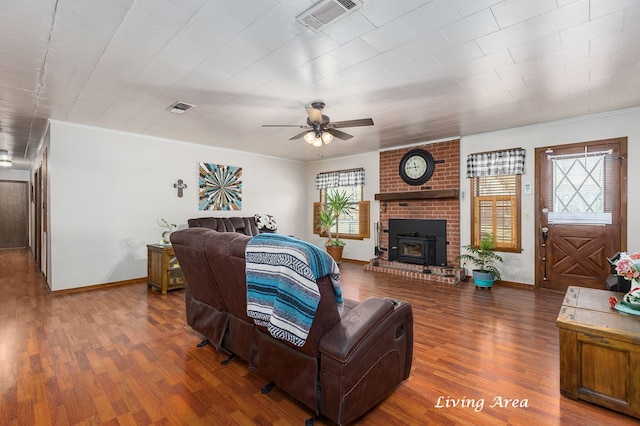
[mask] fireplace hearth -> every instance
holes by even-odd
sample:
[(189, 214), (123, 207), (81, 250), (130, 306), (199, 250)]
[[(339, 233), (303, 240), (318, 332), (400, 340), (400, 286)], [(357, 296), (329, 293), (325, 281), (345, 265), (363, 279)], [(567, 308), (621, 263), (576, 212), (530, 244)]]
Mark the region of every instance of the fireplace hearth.
[(416, 219), (389, 219), (389, 243), (388, 260), (430, 266), (446, 266), (446, 247), (447, 243), (446, 238), (446, 220)]
[(426, 272), (424, 266), (396, 261), (389, 261), (376, 258), (370, 260), (370, 262), (364, 265), (364, 270), (373, 272), (382, 273), (409, 278), (416, 279), (427, 283), (457, 284), (465, 280), (465, 270), (462, 268), (446, 266), (431, 266)]

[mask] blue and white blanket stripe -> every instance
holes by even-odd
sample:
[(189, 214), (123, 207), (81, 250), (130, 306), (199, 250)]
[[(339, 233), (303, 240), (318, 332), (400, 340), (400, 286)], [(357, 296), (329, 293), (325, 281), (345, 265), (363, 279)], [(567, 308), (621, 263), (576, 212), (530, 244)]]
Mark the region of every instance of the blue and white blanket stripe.
[(253, 318), (255, 323), (267, 327), (272, 336), (288, 341), (298, 346), (304, 346), (320, 299), (320, 294), (316, 280), (329, 274), (332, 283), (337, 306), (341, 313), (343, 306), (342, 294), (340, 286), (340, 272), (336, 263), (328, 254), (312, 244), (285, 235), (268, 233), (258, 235), (249, 240), (246, 249), (247, 311), (249, 317)]

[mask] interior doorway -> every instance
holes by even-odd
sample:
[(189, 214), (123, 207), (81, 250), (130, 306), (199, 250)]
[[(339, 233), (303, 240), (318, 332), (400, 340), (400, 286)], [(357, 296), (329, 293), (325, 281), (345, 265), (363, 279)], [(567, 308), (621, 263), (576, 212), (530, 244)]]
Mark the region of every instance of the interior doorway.
[(542, 288), (565, 291), (570, 285), (602, 289), (606, 287), (606, 279), (611, 269), (607, 259), (626, 248), (627, 138), (618, 138), (542, 148), (536, 149), (536, 222), (539, 226), (536, 241), (536, 257), (538, 264), (535, 283)]
[(33, 213), (34, 221), (33, 244), (33, 250), (37, 265), (42, 269), (42, 222), (41, 211), (42, 194), (41, 187), (42, 183), (41, 178), (41, 169), (40, 167), (35, 171), (34, 178), (34, 215)]
[(28, 182), (22, 181), (0, 181), (0, 249), (17, 248), (24, 248), (28, 247)]

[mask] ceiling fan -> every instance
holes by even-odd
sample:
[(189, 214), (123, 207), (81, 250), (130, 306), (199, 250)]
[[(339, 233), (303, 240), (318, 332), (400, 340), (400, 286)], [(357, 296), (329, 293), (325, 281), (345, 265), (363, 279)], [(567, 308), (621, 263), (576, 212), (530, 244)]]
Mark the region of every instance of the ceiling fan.
[(305, 107), (308, 115), (305, 125), (264, 125), (261, 127), (297, 127), (306, 130), (290, 138), (290, 140), (294, 140), (302, 138), (308, 143), (317, 147), (331, 142), (334, 137), (343, 140), (348, 140), (354, 136), (337, 129), (341, 128), (365, 126), (370, 126), (374, 124), (371, 118), (360, 119), (335, 122), (331, 122), (329, 117), (321, 113), (326, 104), (321, 101), (315, 101), (311, 103), (311, 107)]

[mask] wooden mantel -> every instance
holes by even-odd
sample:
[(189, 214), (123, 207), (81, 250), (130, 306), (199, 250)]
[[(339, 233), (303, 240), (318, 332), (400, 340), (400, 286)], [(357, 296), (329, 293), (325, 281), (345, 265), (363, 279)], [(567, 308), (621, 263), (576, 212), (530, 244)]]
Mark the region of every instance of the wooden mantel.
[(381, 193), (375, 194), (375, 200), (382, 201), (414, 200), (441, 199), (455, 199), (459, 198), (459, 189), (443, 189), (441, 190), (427, 190), (404, 192), (397, 192)]

